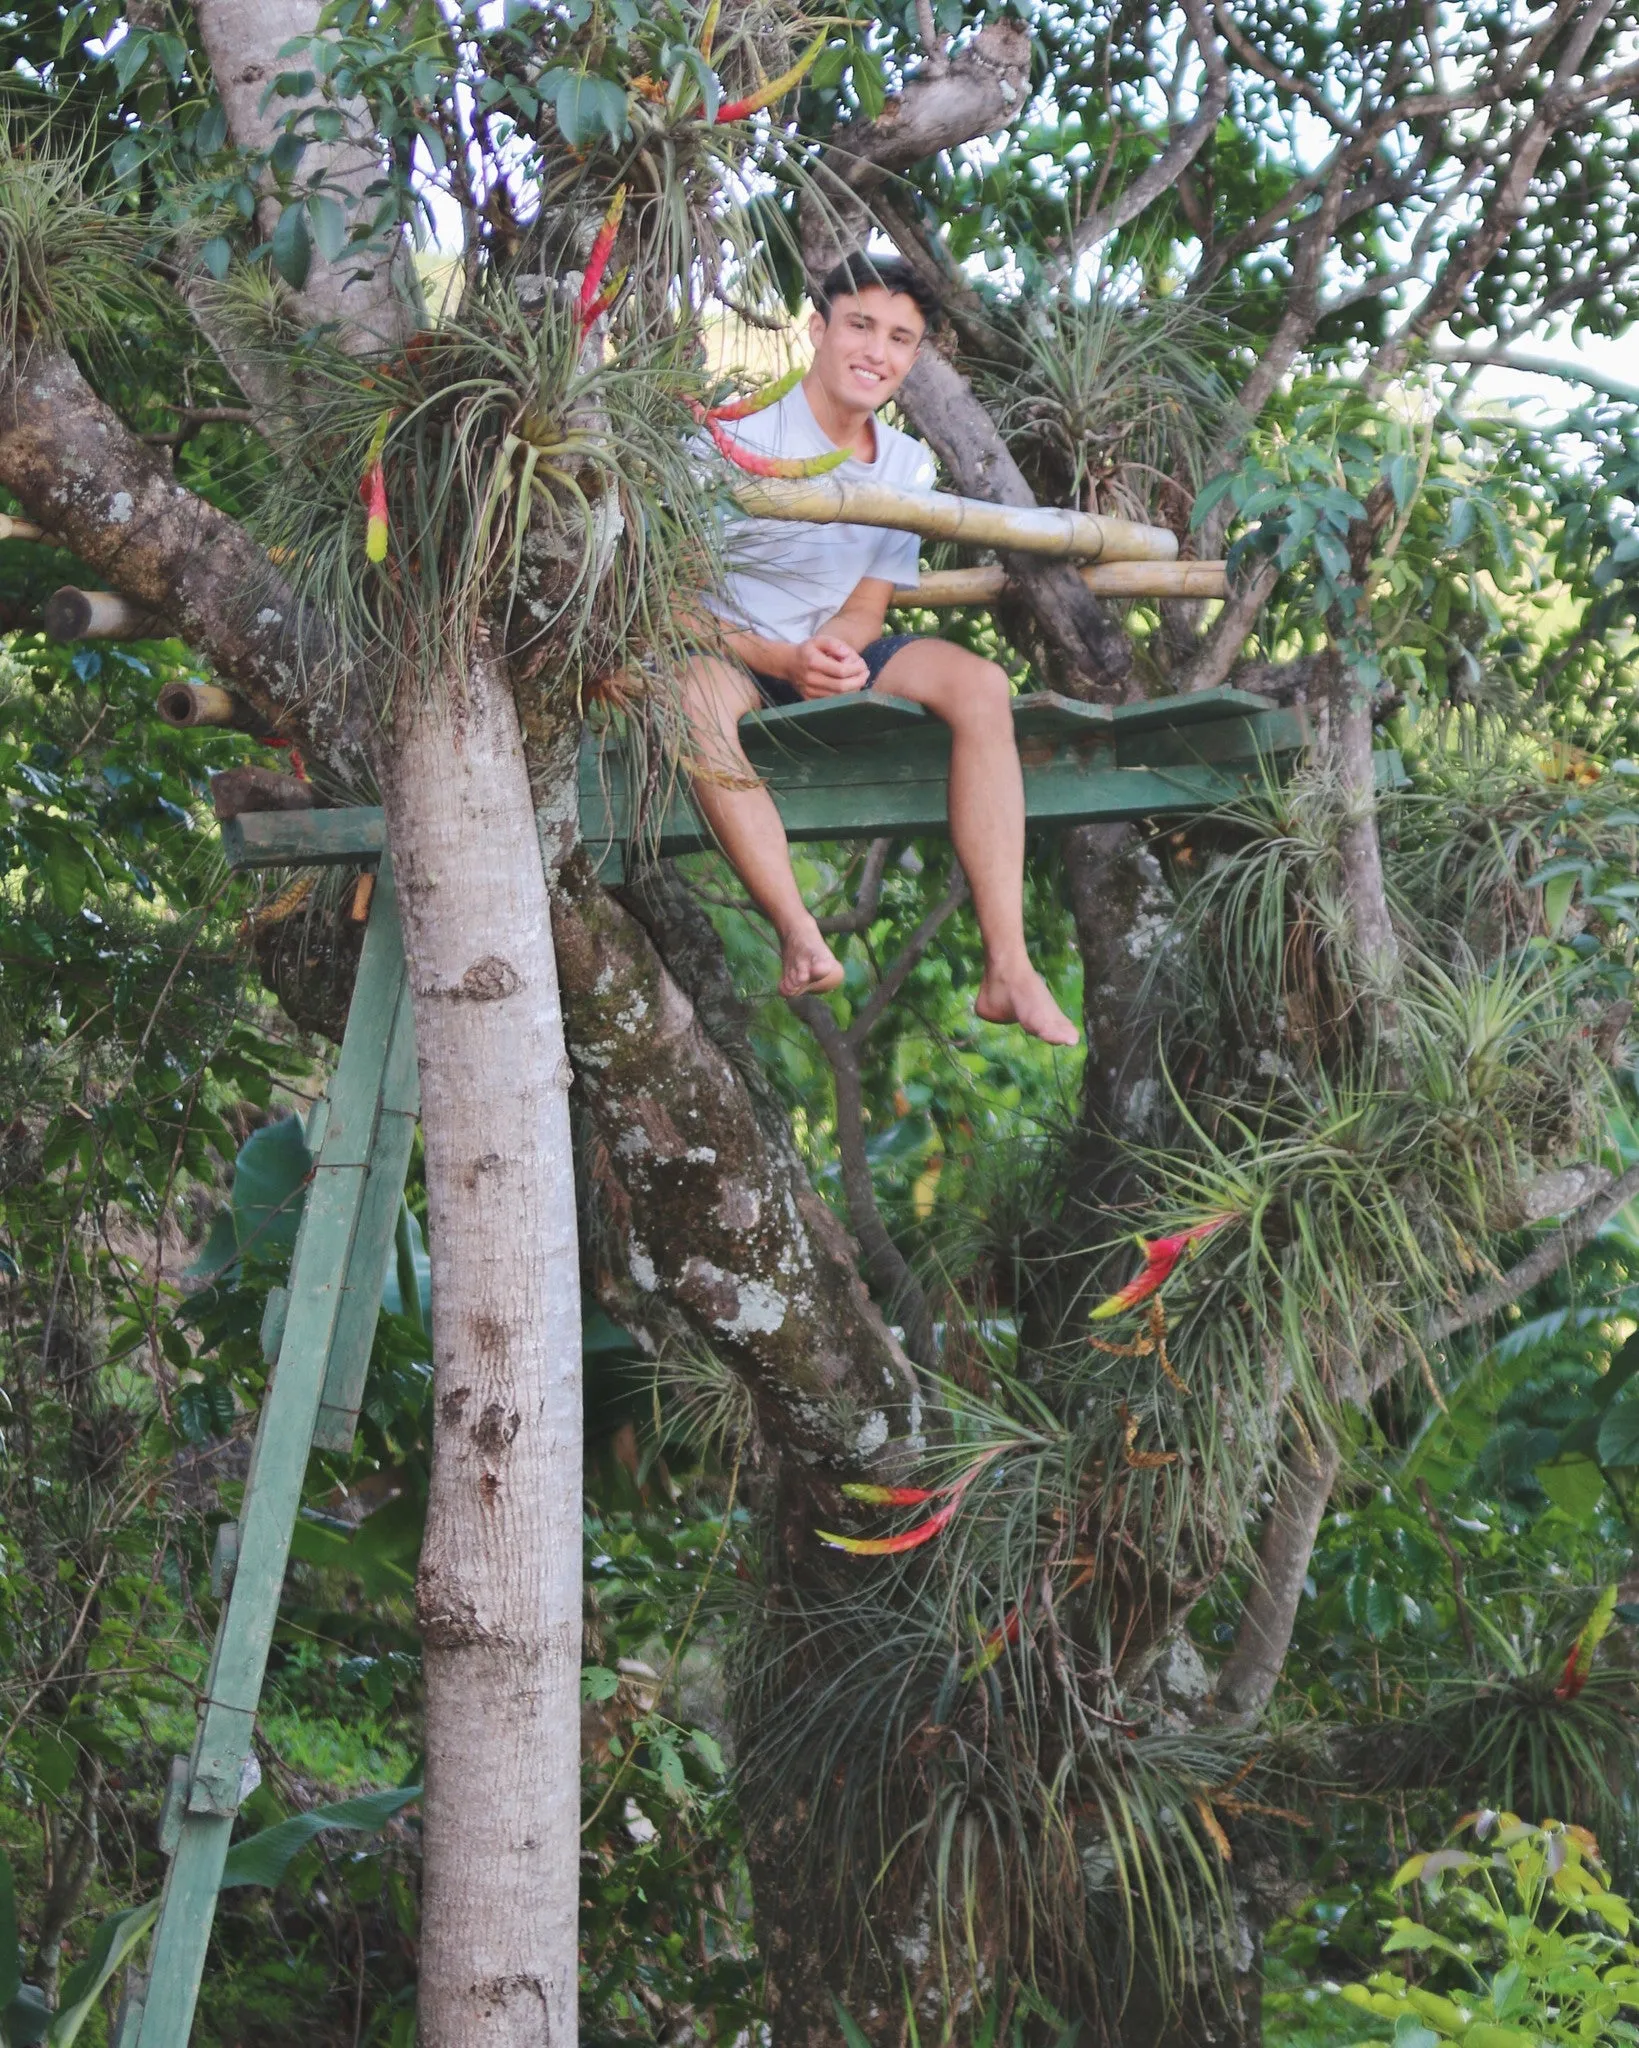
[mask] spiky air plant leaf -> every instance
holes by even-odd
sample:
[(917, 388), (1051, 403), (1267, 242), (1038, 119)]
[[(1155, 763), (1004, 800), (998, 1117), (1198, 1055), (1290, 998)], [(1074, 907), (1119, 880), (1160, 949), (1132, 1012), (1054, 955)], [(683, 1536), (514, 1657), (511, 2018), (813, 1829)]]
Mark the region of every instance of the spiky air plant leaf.
[(7, 114), (7, 131), (0, 135), (0, 347), (8, 356), (25, 351), (30, 342), (70, 339), (82, 347), (110, 340), (123, 317), (156, 306), (142, 261), (142, 240), (132, 221), (87, 197), (83, 188), (90, 155), (84, 144), (65, 150), (58, 145), (49, 126), (16, 113), (5, 96), (0, 96), (0, 112)]
[(1018, 319), (1019, 348), (1013, 361), (973, 366), (1001, 430), (1045, 502), (1082, 504), (1088, 510), (1139, 520), (1182, 518), (1204, 476), (1211, 449), (1231, 407), (1231, 391), (1220, 370), (1228, 338), (1218, 317), (1193, 302), (1140, 294), (1126, 274), (1092, 279), (1086, 296), (1060, 297)]
[[(265, 515), (265, 531), (305, 594), (331, 618), (359, 666), (392, 676), (434, 677), (483, 624), (503, 638), (520, 675), (579, 692), (610, 671), (657, 674), (677, 666), (685, 644), (680, 596), (711, 574), (716, 532), (710, 493), (688, 444), (700, 386), (684, 340), (631, 339), (611, 358), (583, 337), (578, 303), (549, 296), (527, 312), (512, 290), (477, 288), (446, 325), (419, 335), (398, 357), (364, 364), (312, 347), (304, 366), (305, 423)], [(368, 504), (359, 506), (359, 475), (365, 476)]]

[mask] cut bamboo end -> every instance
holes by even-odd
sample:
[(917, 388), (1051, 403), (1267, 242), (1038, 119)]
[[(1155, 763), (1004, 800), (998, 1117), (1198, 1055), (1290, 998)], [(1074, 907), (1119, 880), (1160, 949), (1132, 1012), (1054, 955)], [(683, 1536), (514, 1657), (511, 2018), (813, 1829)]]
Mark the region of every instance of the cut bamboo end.
[(0, 541), (40, 541), (48, 538), (46, 530), (33, 522), (8, 515), (0, 514)]
[(168, 628), (150, 612), (115, 592), (83, 590), (65, 585), (52, 593), (42, 606), (42, 621), (47, 637), (56, 642), (69, 643), (86, 639), (125, 639), (152, 638), (167, 634)]
[(1172, 530), (1057, 508), (1007, 506), (941, 493), (909, 491), (826, 476), (820, 478), (746, 483), (735, 488), (735, 501), (751, 516), (817, 523), (844, 522), (918, 533), (922, 537), (1060, 559), (1107, 562), (1166, 562), (1177, 557), (1178, 541)]
[[(1080, 572), (1083, 581), (1094, 594), (1116, 598), (1136, 597), (1221, 599), (1228, 594), (1225, 562), (1120, 561), (1084, 566)], [(899, 605), (917, 605), (930, 608), (994, 602), (1006, 594), (1011, 584), (1008, 570), (1000, 564), (961, 570), (933, 572), (923, 577), (916, 586), (896, 589), (892, 601)]]

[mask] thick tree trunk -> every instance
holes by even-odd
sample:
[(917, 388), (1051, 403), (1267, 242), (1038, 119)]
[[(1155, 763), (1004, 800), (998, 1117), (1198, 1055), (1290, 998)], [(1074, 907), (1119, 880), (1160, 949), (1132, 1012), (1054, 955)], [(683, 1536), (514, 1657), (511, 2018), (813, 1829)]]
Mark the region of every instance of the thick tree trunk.
[(425, 1647), (427, 1780), (418, 2038), (425, 2048), (570, 2048), (575, 2038), (579, 1824), (578, 1704), (581, 1610), (581, 1431), (579, 1269), (565, 1053), (549, 907), (515, 706), (504, 669), (482, 654), (442, 697), (400, 713), (380, 773), (404, 928), (420, 1063), (432, 1261), (436, 1410), (432, 1483), (417, 1596)]

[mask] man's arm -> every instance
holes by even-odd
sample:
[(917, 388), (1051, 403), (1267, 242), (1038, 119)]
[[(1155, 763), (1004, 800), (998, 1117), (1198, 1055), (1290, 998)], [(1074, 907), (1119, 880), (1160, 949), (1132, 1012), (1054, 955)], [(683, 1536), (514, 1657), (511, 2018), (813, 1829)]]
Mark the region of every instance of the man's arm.
[(867, 679), (859, 651), (880, 635), (894, 587), (888, 580), (867, 578), (857, 586), (839, 612), (817, 634), (800, 643), (778, 642), (750, 630), (734, 631), (719, 623), (722, 644), (738, 659), (754, 670), (790, 683), (804, 699), (859, 690)]

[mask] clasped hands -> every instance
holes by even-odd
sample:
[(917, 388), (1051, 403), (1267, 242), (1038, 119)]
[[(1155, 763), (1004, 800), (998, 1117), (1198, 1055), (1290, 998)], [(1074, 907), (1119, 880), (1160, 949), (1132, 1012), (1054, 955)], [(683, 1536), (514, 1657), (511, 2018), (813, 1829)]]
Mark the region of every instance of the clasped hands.
[(792, 650), (787, 679), (804, 700), (859, 691), (868, 686), (869, 672), (860, 653), (840, 638), (821, 634), (799, 643)]

